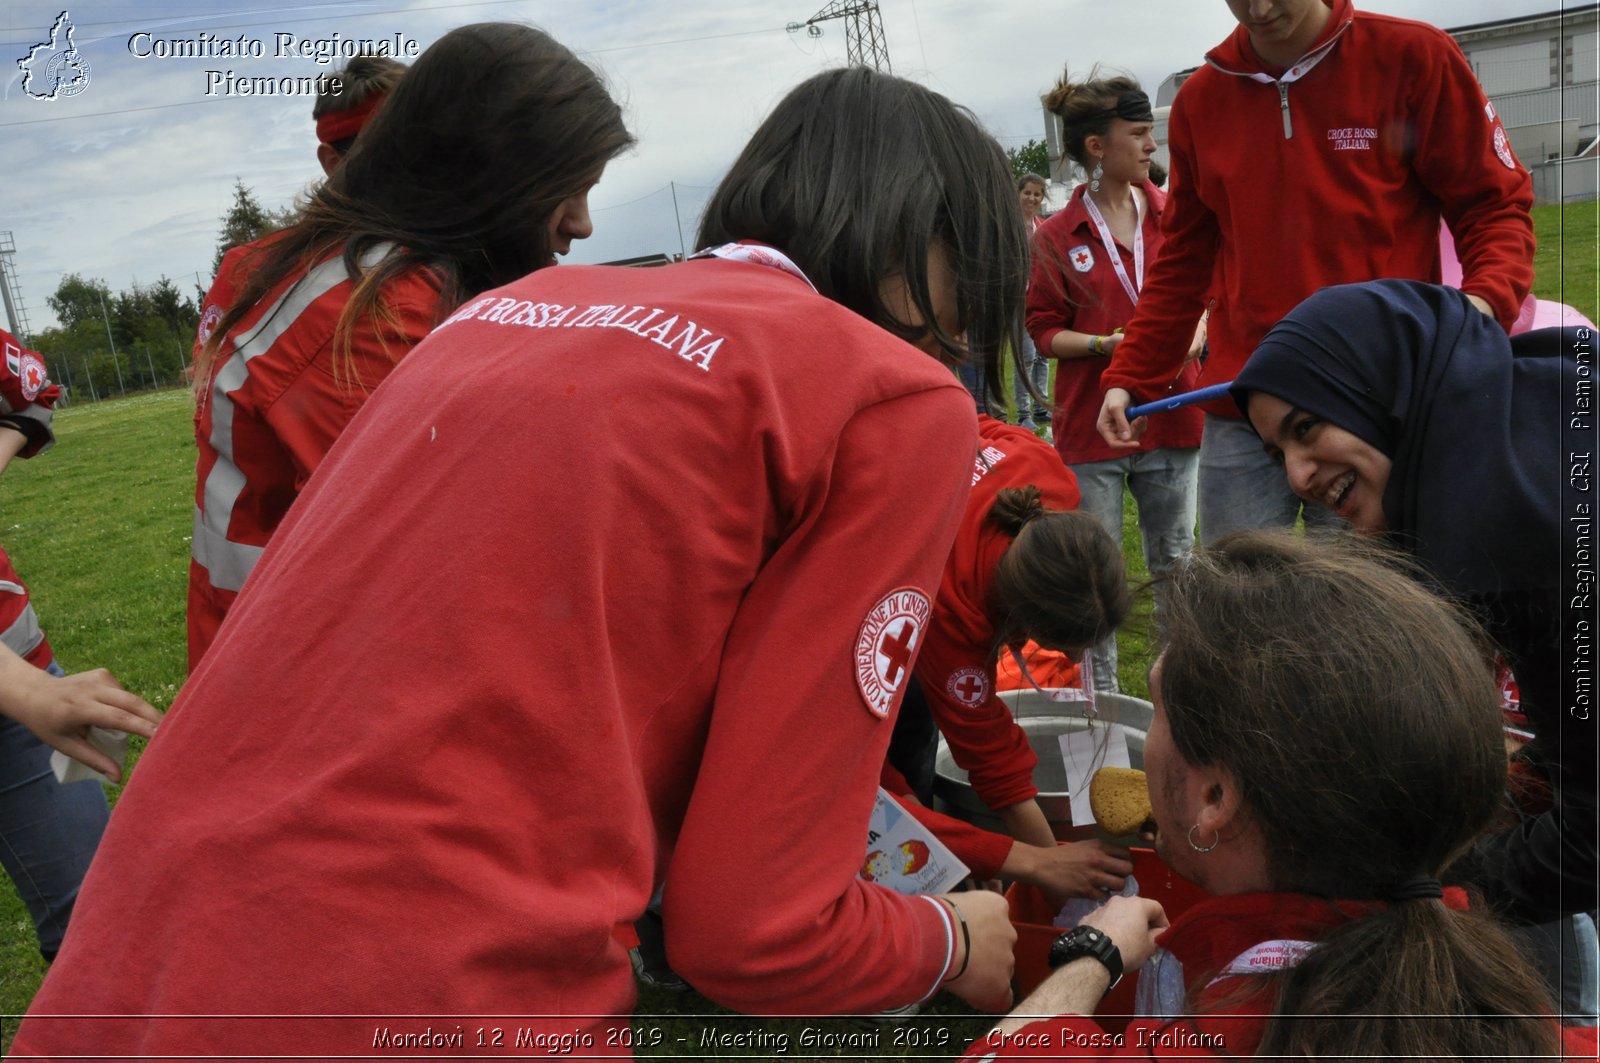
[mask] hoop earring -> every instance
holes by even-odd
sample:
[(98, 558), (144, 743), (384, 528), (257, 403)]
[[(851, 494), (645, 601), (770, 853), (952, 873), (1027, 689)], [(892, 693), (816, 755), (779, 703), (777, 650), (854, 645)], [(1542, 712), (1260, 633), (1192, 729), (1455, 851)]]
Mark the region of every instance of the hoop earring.
[(1220, 842), (1220, 832), (1216, 832), (1216, 836), (1210, 845), (1203, 847), (1195, 843), (1195, 834), (1198, 829), (1198, 824), (1194, 824), (1190, 829), (1187, 836), (1188, 843), (1195, 852), (1202, 853), (1208, 853), (1214, 850)]
[(1103, 168), (1101, 160), (1097, 159), (1093, 170), (1091, 174), (1090, 190), (1097, 193), (1100, 189), (1101, 178), (1103, 177)]

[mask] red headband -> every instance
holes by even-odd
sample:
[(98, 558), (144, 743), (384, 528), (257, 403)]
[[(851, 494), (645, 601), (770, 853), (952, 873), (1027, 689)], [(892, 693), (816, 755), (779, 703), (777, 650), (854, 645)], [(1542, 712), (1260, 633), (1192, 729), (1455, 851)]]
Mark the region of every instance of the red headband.
[(360, 104), (345, 110), (325, 113), (315, 121), (318, 140), (322, 143), (331, 145), (355, 137), (367, 123), (386, 97), (388, 93), (375, 93)]

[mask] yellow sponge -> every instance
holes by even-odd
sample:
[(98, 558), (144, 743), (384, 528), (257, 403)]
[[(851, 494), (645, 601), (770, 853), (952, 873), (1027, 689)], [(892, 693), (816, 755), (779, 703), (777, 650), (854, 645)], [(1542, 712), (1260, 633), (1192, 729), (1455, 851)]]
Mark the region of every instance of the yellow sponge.
[(1103, 767), (1096, 772), (1090, 783), (1090, 804), (1096, 823), (1108, 833), (1118, 837), (1136, 834), (1152, 817), (1152, 807), (1149, 795), (1146, 773), (1140, 770), (1114, 767)]

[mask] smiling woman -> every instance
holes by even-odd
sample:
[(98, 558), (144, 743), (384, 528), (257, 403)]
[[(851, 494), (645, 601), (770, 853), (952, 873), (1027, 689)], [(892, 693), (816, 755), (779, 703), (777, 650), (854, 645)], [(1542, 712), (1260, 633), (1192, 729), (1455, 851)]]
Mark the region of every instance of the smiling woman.
[(1274, 460), (1283, 467), (1291, 488), (1304, 500), (1323, 505), (1360, 531), (1383, 532), (1388, 526), (1381, 504), (1393, 464), (1390, 456), (1354, 434), (1267, 393), (1258, 391), (1249, 397), (1247, 416)]
[[(1564, 398), (1579, 393), (1580, 354), (1592, 350), (1586, 330), (1540, 330), (1511, 338), (1454, 289), (1408, 281), (1383, 281), (1326, 288), (1308, 299), (1268, 333), (1237, 378), (1232, 394), (1272, 454), (1280, 455), (1289, 484), (1303, 499), (1333, 508), (1363, 531), (1382, 532), (1421, 562), (1430, 580), (1473, 605), (1515, 672), (1522, 705), (1536, 736), (1516, 757), (1556, 797), (1528, 805), (1522, 827), (1485, 837), (1455, 873), (1482, 889), (1493, 904), (1525, 922), (1542, 923), (1590, 909), (1596, 885), (1596, 771), (1592, 725), (1564, 708), (1576, 704), (1578, 676), (1563, 666), (1563, 576), (1580, 558), (1580, 523), (1564, 518), (1563, 493), (1580, 487), (1567, 481), (1567, 455), (1592, 451), (1592, 424), (1562, 416)], [(1593, 980), (1564, 1000), (1574, 1011), (1594, 1012)], [(1591, 953), (1571, 946), (1563, 951), (1572, 963)]]

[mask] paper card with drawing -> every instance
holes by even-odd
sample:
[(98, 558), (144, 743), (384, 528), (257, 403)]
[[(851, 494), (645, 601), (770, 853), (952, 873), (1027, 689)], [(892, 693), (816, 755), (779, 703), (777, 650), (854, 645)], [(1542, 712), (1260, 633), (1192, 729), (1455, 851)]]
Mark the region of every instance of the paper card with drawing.
[(936, 836), (904, 809), (898, 801), (883, 788), (879, 787), (869, 826), (867, 847), (860, 877), (905, 894), (928, 894), (946, 892), (968, 876), (969, 870)]
[(1085, 730), (1072, 731), (1058, 736), (1066, 771), (1067, 788), (1071, 795), (1071, 818), (1075, 828), (1094, 824), (1089, 795), (1089, 782), (1095, 772), (1103, 766), (1131, 768), (1125, 730), (1121, 725), (1100, 723)]

